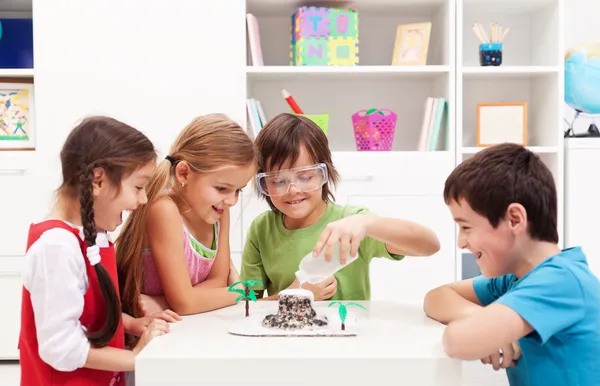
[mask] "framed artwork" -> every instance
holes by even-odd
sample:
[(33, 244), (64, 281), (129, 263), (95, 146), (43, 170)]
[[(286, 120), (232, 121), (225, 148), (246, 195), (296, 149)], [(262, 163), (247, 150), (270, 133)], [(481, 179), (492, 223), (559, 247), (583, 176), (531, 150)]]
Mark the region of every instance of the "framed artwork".
[(477, 103), (477, 113), (476, 146), (481, 147), (507, 142), (516, 143), (525, 146), (527, 145), (527, 102), (504, 102), (502, 103)]
[(0, 83), (0, 150), (31, 150), (35, 149), (35, 131), (33, 95), (33, 84), (29, 83)]
[(428, 21), (423, 23), (404, 24), (398, 26), (397, 29), (393, 55), (392, 65), (426, 65), (432, 24)]

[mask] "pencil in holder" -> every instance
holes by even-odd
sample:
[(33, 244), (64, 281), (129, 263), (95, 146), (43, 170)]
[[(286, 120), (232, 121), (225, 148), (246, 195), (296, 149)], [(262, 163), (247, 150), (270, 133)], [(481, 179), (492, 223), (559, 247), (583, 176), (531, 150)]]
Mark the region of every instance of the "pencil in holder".
[(329, 115), (330, 114), (321, 114), (313, 115), (301, 114), (297, 114), (295, 115), (302, 116), (303, 116), (309, 119), (319, 126), (323, 131), (326, 135), (328, 131)]
[(480, 44), (479, 49), (479, 57), (481, 66), (500, 66), (502, 63), (502, 59), (503, 43), (499, 42), (493, 42), (491, 43), (484, 43)]
[(369, 110), (361, 110), (352, 115), (352, 119), (356, 145), (358, 151), (391, 151), (393, 143), (397, 119), (397, 115), (389, 109), (371, 109)]

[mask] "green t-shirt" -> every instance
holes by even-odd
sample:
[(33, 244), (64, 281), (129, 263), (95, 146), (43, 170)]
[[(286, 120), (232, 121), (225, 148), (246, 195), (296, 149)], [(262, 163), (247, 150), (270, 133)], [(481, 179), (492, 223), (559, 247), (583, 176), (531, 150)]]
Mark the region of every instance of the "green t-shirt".
[[(242, 256), (242, 265), (240, 275), (241, 280), (259, 280), (264, 283), (264, 287), (256, 286), (252, 288), (259, 290), (266, 289), (269, 296), (277, 293), (287, 288), (295, 279), (295, 274), (302, 259), (312, 251), (327, 224), (352, 215), (369, 213), (368, 209), (359, 207), (337, 205), (329, 203), (323, 216), (314, 224), (306, 228), (294, 230), (289, 230), (284, 227), (281, 214), (270, 211), (265, 212), (254, 219), (247, 233), (247, 237)], [(370, 300), (369, 263), (373, 257), (383, 257), (395, 260), (400, 260), (405, 256), (388, 253), (385, 243), (366, 236), (359, 245), (359, 258), (355, 261), (334, 274), (338, 283), (337, 291), (332, 300)]]

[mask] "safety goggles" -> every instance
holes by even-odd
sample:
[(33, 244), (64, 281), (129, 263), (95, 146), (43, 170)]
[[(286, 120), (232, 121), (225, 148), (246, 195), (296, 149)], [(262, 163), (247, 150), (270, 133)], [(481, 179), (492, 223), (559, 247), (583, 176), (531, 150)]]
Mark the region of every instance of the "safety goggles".
[(292, 184), (299, 192), (307, 192), (314, 191), (322, 187), (328, 180), (328, 176), (326, 164), (322, 163), (305, 167), (282, 170), (276, 172), (264, 173), (259, 173), (256, 177), (257, 186), (262, 194), (273, 197), (278, 196), (282, 196), (288, 193)]

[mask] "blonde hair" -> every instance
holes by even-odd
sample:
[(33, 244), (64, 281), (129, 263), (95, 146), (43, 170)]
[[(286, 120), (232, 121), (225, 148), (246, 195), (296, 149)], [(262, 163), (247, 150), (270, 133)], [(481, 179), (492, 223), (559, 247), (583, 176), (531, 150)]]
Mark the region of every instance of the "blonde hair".
[(178, 202), (182, 202), (178, 195), (181, 191), (174, 182), (175, 169), (178, 162), (187, 162), (195, 172), (202, 173), (213, 171), (226, 165), (236, 165), (243, 166), (256, 162), (254, 144), (240, 126), (223, 114), (209, 114), (195, 119), (182, 130), (170, 149), (168, 157), (159, 164), (152, 178), (146, 187), (148, 203), (138, 208), (128, 217), (116, 242), (118, 271), (123, 311), (134, 317), (143, 317), (139, 301), (143, 286), (143, 264), (141, 260), (142, 250), (145, 241), (146, 217), (148, 207), (159, 198), (168, 195)]

